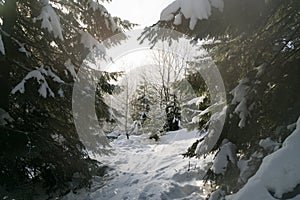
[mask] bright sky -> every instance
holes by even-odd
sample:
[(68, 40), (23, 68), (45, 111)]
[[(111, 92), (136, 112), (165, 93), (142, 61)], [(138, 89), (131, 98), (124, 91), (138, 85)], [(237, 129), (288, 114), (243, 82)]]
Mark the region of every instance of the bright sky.
[(121, 19), (128, 20), (133, 23), (135, 23), (139, 24), (143, 26), (150, 26), (155, 23), (159, 20), (161, 11), (174, 0), (112, 0), (112, 2), (108, 3), (103, 3), (103, 5), (107, 8), (108, 12), (112, 14), (114, 16), (120, 17)]
[[(102, 3), (111, 15), (119, 17), (124, 20), (129, 20), (130, 22), (140, 24), (139, 29), (146, 26), (150, 26), (157, 22), (160, 18), (160, 14), (162, 10), (175, 0), (112, 0), (112, 2), (106, 2)], [(154, 64), (151, 58), (152, 53), (149, 49), (147, 50), (141, 50), (137, 49), (136, 51), (128, 52), (123, 55), (118, 55), (114, 60), (114, 62), (109, 65), (107, 71), (119, 71), (121, 70), (131, 74), (131, 76), (136, 73), (137, 74), (141, 74), (141, 69), (145, 69), (145, 66), (150, 66)], [(139, 47), (136, 43), (131, 45), (134, 46)], [(145, 73), (150, 73), (146, 70), (144, 70)], [(118, 48), (122, 48), (119, 45)]]

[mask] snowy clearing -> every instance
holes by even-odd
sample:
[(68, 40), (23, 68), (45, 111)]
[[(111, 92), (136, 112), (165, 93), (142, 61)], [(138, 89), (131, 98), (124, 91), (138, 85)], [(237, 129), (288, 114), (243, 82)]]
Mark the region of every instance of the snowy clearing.
[[(148, 139), (148, 135), (132, 135), (128, 141), (125, 135), (121, 135), (114, 141), (110, 143), (115, 150), (113, 156), (103, 156), (96, 158), (101, 162), (113, 168), (109, 173), (110, 180), (103, 187), (87, 192), (81, 192), (78, 194), (69, 193), (63, 200), (74, 199), (86, 199), (117, 200), (126, 199), (130, 200), (139, 199), (179, 199), (194, 200), (204, 199), (203, 183), (201, 180), (206, 170), (205, 166), (207, 167), (212, 159), (212, 156), (205, 159), (183, 159), (182, 153), (186, 152), (187, 148), (199, 137), (197, 131), (188, 132), (184, 129), (178, 131), (168, 132), (160, 138), (158, 142)], [(97, 186), (97, 181), (93, 184)]]

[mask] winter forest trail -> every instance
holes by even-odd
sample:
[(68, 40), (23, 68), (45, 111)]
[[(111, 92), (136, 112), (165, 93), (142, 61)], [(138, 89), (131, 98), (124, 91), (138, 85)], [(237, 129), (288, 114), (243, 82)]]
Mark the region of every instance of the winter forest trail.
[[(114, 155), (98, 157), (98, 160), (111, 168), (108, 175), (109, 179), (103, 186), (84, 194), (78, 195), (68, 194), (65, 199), (80, 199), (115, 200), (128, 199), (132, 200), (137, 199), (141, 200), (146, 199), (203, 199), (205, 193), (201, 188), (202, 183), (201, 178), (203, 177), (205, 169), (201, 168), (212, 158), (202, 159), (183, 159), (182, 153), (186, 151), (187, 147), (193, 143), (198, 136), (198, 132), (188, 132), (184, 129), (179, 131), (169, 132), (158, 141), (151, 140), (145, 135), (132, 135), (128, 141), (123, 135), (116, 139), (111, 144), (114, 149)], [(97, 186), (97, 181), (93, 184)]]

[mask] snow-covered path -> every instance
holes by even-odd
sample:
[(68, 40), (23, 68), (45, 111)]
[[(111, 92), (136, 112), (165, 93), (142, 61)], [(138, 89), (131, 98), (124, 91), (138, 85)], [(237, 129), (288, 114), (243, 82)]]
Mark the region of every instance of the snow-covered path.
[[(179, 130), (181, 131), (169, 132), (165, 135), (157, 142), (148, 139), (146, 135), (132, 136), (127, 140), (125, 136), (121, 136), (110, 144), (115, 150), (114, 155), (98, 157), (101, 162), (113, 168), (109, 173), (110, 179), (106, 182), (104, 186), (91, 192), (80, 195), (80, 199), (119, 200), (126, 199), (131, 200), (138, 199), (142, 200), (147, 199), (177, 199), (198, 200), (204, 197), (201, 187), (202, 183), (201, 179), (204, 173), (202, 166), (211, 159), (207, 158), (206, 160), (200, 159), (184, 159), (180, 154), (185, 152), (190, 145), (195, 142), (195, 138), (199, 137), (196, 132), (188, 132), (185, 130)], [(79, 198), (78, 195), (69, 194), (68, 196), (73, 199)]]

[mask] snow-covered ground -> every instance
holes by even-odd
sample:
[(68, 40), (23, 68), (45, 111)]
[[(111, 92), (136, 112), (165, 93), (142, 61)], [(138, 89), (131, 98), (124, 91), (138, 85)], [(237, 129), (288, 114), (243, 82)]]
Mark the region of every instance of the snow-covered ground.
[[(203, 183), (201, 179), (204, 175), (208, 162), (211, 162), (212, 158), (208, 157), (205, 159), (183, 159), (182, 153), (185, 153), (187, 149), (199, 136), (196, 131), (188, 132), (184, 129), (179, 131), (169, 132), (161, 137), (159, 141), (150, 140), (147, 135), (132, 135), (128, 141), (125, 136), (121, 135), (115, 140), (111, 144), (114, 149), (114, 155), (97, 157), (99, 161), (113, 168), (106, 177), (109, 177), (104, 184), (96, 181), (92, 190), (88, 192), (80, 192), (77, 194), (69, 193), (63, 200), (74, 199), (121, 200), (126, 199), (130, 200), (139, 199), (179, 199), (194, 200), (204, 199), (205, 195), (203, 189)], [(103, 187), (96, 187), (97, 184), (103, 184)]]

